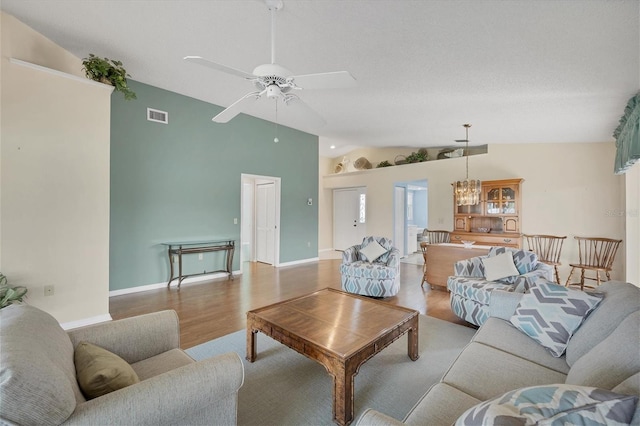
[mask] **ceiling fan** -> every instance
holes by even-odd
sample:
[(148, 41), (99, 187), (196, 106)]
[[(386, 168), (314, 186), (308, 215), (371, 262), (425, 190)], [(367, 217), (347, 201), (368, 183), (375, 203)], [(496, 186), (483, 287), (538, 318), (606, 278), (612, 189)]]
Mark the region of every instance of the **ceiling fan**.
[(303, 75), (294, 75), (287, 69), (275, 63), (275, 30), (276, 12), (284, 7), (282, 0), (264, 0), (271, 14), (271, 63), (258, 66), (250, 73), (211, 61), (200, 56), (185, 56), (184, 60), (212, 68), (251, 81), (257, 89), (245, 95), (212, 118), (212, 121), (219, 123), (227, 123), (251, 104), (266, 95), (267, 99), (281, 100), (286, 106), (299, 109), (304, 114), (311, 124), (319, 126), (326, 124), (323, 118), (306, 104), (292, 91), (299, 90), (346, 88), (355, 86), (356, 81), (350, 73), (346, 71), (329, 72)]

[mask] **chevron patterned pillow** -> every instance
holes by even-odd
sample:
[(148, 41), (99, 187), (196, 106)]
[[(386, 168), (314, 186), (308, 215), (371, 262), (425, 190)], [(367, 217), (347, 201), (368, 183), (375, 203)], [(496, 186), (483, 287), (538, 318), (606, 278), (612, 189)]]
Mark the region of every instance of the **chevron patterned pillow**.
[(500, 424), (505, 425), (510, 424), (564, 425), (568, 424), (575, 425), (628, 425), (632, 421), (637, 403), (639, 397), (632, 395), (624, 395), (597, 388), (563, 384), (552, 384), (518, 389), (481, 403), (469, 409), (459, 417), (455, 424), (457, 426), (468, 426)]
[(590, 294), (558, 285), (543, 279), (537, 281), (530, 291), (522, 297), (516, 310), (510, 321), (514, 326), (542, 345), (555, 357), (562, 356), (571, 337), (586, 318), (597, 306), (605, 295), (596, 293)]

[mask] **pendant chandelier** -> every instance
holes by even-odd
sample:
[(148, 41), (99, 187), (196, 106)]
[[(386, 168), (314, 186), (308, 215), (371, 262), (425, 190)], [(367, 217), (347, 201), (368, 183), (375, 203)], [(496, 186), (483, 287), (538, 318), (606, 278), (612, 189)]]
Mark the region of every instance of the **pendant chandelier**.
[(468, 156), (469, 158), (468, 145), (469, 142), (468, 133), (471, 124), (464, 124), (466, 135), (465, 140), (456, 140), (456, 142), (465, 142), (466, 170), (466, 179), (463, 181), (459, 181), (455, 182), (456, 201), (458, 206), (467, 205), (476, 205), (480, 203), (481, 181), (476, 179), (469, 179)]

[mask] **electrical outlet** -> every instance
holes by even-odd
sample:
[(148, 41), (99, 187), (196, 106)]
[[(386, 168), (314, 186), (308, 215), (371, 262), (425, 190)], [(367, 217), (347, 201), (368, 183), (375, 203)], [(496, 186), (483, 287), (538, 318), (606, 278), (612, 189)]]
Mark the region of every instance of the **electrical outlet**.
[(309, 242), (307, 242), (307, 246), (310, 248), (311, 247), (311, 243)]
[(198, 260), (203, 260), (203, 253), (199, 253), (198, 258)]
[(237, 226), (238, 222), (238, 218), (234, 218), (234, 224), (236, 224)]
[(53, 296), (54, 294), (54, 286), (52, 285), (47, 285), (45, 286), (44, 287), (44, 296)]

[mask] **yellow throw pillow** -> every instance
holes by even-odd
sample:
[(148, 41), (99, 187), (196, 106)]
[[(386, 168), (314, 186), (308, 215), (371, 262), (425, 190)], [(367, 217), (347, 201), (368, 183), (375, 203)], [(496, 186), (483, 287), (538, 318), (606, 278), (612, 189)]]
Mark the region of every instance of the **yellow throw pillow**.
[(80, 342), (75, 350), (74, 357), (77, 378), (80, 388), (87, 399), (92, 399), (136, 383), (140, 381), (137, 375), (133, 369), (127, 362), (117, 355), (105, 349), (87, 342)]

